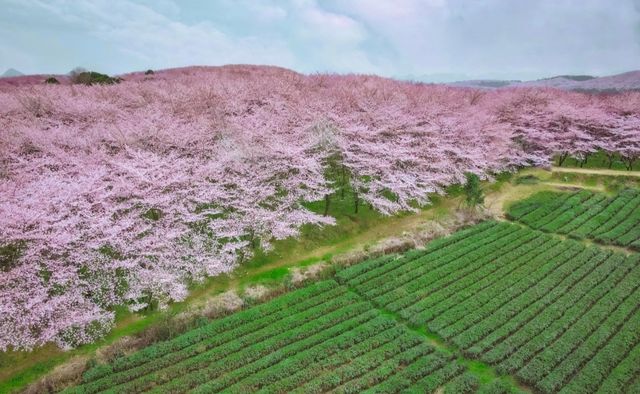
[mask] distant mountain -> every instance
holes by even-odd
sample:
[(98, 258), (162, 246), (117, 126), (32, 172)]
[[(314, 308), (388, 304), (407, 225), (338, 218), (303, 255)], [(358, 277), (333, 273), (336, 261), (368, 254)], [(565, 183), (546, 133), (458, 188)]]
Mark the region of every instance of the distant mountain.
[(448, 85), (460, 87), (485, 88), (491, 89), (496, 88), (500, 88), (513, 85), (522, 82), (517, 80), (469, 80), (465, 81), (460, 81), (448, 83)]
[(640, 70), (615, 75), (602, 77), (596, 77), (584, 80), (576, 80), (567, 78), (562, 76), (544, 80), (524, 82), (520, 85), (529, 86), (543, 86), (554, 87), (562, 89), (582, 91), (613, 91), (640, 90)]
[(567, 90), (594, 92), (616, 92), (630, 90), (640, 90), (640, 70), (609, 76), (601, 77), (596, 77), (588, 75), (564, 75), (529, 81), (511, 81), (489, 80), (483, 80), (461, 81), (448, 84), (452, 86), (492, 89), (506, 87), (549, 87)]
[(13, 77), (22, 76), (25, 74), (15, 69), (11, 68), (7, 70), (0, 76), (0, 77), (4, 78), (5, 77)]
[(548, 78), (544, 78), (541, 80), (548, 80), (558, 78), (562, 78), (575, 81), (584, 81), (593, 79), (598, 78), (590, 75), (559, 75), (561, 76), (557, 76)]

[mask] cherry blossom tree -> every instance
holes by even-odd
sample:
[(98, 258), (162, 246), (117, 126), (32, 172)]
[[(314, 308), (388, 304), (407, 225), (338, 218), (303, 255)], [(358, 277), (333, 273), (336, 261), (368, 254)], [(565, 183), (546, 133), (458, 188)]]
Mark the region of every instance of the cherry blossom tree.
[[(335, 219), (328, 215), (332, 197), (350, 191), (356, 212), (364, 202), (383, 214), (417, 210), (449, 185), (464, 182), (466, 172), (487, 179), (499, 172), (527, 165), (548, 165), (554, 155), (584, 160), (598, 148), (623, 157), (630, 168), (640, 154), (638, 92), (617, 96), (597, 96), (537, 88), (487, 91), (397, 81), (373, 76), (351, 75), (302, 75), (286, 69), (256, 66), (228, 66), (211, 68), (196, 67), (125, 75), (122, 83), (111, 86), (46, 85), (42, 84), (0, 85), (0, 349), (29, 349), (52, 341), (65, 348), (93, 341), (112, 328), (115, 306), (125, 305), (134, 311), (185, 299), (189, 284), (235, 269), (259, 249), (269, 250), (274, 240), (297, 236), (303, 225), (334, 225)], [(325, 200), (322, 212), (309, 211), (304, 203)]]

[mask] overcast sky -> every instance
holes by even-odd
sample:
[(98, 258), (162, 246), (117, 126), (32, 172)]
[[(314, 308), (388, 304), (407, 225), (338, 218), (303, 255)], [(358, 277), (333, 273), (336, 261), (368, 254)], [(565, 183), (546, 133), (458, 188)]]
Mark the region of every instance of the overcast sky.
[(0, 73), (11, 67), (26, 73), (65, 73), (77, 66), (113, 74), (139, 70), (185, 66), (242, 63), (279, 65), (303, 72), (375, 73), (387, 76), (432, 80), (452, 80), (476, 78), (530, 79), (562, 74), (583, 74), (606, 75), (640, 68), (640, 0), (273, 0), (50, 0), (0, 0)]

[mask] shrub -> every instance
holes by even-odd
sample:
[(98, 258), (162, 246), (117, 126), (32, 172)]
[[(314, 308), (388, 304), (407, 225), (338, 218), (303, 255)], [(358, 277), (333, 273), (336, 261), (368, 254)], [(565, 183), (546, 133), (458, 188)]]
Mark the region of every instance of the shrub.
[(480, 181), (479, 177), (475, 174), (471, 173), (466, 173), (466, 182), (464, 187), (465, 199), (466, 204), (470, 207), (475, 207), (484, 205), (484, 194), (480, 185)]
[(61, 83), (54, 77), (52, 76), (48, 78), (45, 81), (46, 84), (57, 84)]
[(122, 80), (119, 78), (114, 78), (107, 75), (92, 71), (82, 71), (84, 72), (76, 73), (72, 74), (71, 79), (73, 83), (78, 84), (90, 85), (99, 84), (115, 84), (120, 82)]
[(152, 221), (156, 221), (160, 220), (163, 216), (163, 214), (162, 210), (155, 208), (150, 208), (150, 209), (143, 213), (142, 216), (144, 218)]
[(513, 387), (506, 382), (505, 381), (497, 379), (486, 385), (481, 387), (478, 393), (485, 394), (506, 394), (515, 392)]

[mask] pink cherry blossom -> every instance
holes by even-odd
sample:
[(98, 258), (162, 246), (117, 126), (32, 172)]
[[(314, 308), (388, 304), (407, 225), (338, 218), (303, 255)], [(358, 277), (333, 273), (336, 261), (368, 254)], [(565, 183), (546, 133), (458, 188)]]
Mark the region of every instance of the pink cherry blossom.
[(107, 332), (114, 322), (114, 306), (125, 305), (136, 312), (156, 301), (161, 307), (186, 297), (189, 284), (232, 270), (250, 257), (257, 246), (268, 251), (274, 240), (297, 236), (303, 225), (333, 225), (335, 219), (306, 209), (303, 202), (327, 200), (339, 187), (326, 173), (329, 159), (338, 158), (340, 167), (355, 192), (354, 208), (365, 202), (386, 215), (428, 204), (430, 194), (443, 193), (446, 186), (464, 181), (464, 174), (470, 171), (488, 179), (495, 173), (528, 165), (548, 165), (553, 154), (585, 160), (597, 149), (618, 153), (631, 162), (640, 156), (640, 93), (601, 96), (539, 88), (518, 88), (482, 92), (471, 89), (404, 82), (366, 75), (302, 75), (282, 68), (254, 66), (168, 69), (147, 77), (140, 72), (123, 76), (125, 82), (109, 86), (52, 85), (36, 84), (0, 85), (0, 246), (19, 251), (19, 257), (0, 261), (0, 349), (29, 349), (52, 341), (66, 348), (90, 342)]

